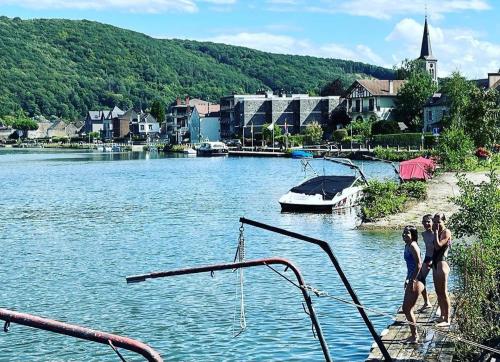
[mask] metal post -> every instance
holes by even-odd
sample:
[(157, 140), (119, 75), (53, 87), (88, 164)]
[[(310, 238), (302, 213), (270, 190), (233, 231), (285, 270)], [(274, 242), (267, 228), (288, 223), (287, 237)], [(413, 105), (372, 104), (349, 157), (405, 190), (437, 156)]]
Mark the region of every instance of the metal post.
[(235, 269), (258, 266), (265, 266), (275, 264), (279, 264), (284, 265), (293, 271), (295, 275), (307, 306), (310, 317), (317, 334), (326, 361), (332, 361), (328, 347), (323, 335), (320, 324), (313, 307), (311, 299), (307, 291), (306, 285), (302, 276), (299, 270), (296, 266), (286, 259), (280, 258), (264, 258), (235, 263), (219, 264), (183, 269), (169, 271), (157, 272), (126, 277), (127, 283), (141, 282), (151, 278), (157, 278), (206, 272), (212, 272), (218, 270), (222, 270)]
[(340, 277), (345, 287), (350, 295), (353, 302), (358, 305), (357, 309), (382, 353), (384, 357), (387, 361), (392, 361), (392, 359), (378, 334), (363, 308), (362, 305), (344, 273), (328, 242), (303, 235), (283, 229), (272, 226), (248, 219), (242, 217), (238, 220), (242, 223), (250, 225), (294, 238), (318, 245), (326, 252)]
[(0, 319), (6, 322), (4, 328), (7, 332), (10, 322), (48, 331), (73, 337), (103, 344), (126, 349), (142, 355), (149, 361), (156, 362), (162, 362), (163, 360), (155, 350), (143, 343), (130, 338), (107, 333), (75, 325), (65, 323), (28, 314), (24, 313), (20, 313), (5, 309), (0, 309)]

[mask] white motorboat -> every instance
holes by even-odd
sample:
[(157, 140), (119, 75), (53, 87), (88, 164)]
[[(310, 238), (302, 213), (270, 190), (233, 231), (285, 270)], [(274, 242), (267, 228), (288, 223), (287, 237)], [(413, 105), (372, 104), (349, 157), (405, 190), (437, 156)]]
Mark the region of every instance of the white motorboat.
[(192, 148), (187, 148), (183, 150), (182, 153), (188, 156), (195, 156), (197, 155), (197, 151)]
[(197, 156), (227, 156), (228, 154), (228, 149), (227, 145), (222, 142), (203, 142), (199, 147), (197, 150)]
[[(300, 212), (329, 213), (335, 210), (352, 207), (359, 204), (363, 196), (363, 190), (367, 182), (363, 172), (349, 160), (325, 158), (326, 160), (345, 165), (357, 171), (360, 175), (347, 176), (341, 175), (325, 175), (321, 176), (317, 175), (308, 179), (299, 185), (294, 187), (279, 199), (282, 212)], [(304, 168), (305, 170), (307, 165), (311, 166), (306, 162)]]

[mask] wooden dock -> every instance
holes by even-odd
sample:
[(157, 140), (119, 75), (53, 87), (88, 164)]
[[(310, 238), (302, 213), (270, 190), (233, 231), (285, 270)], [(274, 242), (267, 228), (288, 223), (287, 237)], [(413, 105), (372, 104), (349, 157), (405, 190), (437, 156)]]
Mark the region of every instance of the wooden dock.
[[(452, 361), (454, 349), (453, 342), (446, 334), (436, 332), (436, 330), (445, 332), (452, 331), (454, 327), (454, 307), (451, 311), (451, 327), (441, 328), (436, 327), (434, 320), (438, 318), (436, 311), (438, 310), (436, 294), (429, 294), (429, 300), (432, 306), (424, 310), (420, 310), (423, 304), (423, 298), (419, 296), (415, 310), (417, 321), (417, 331), (419, 335), (419, 344), (411, 344), (405, 343), (405, 339), (410, 336), (410, 330), (408, 324), (406, 324), (406, 318), (400, 309), (397, 314), (396, 321), (381, 333), (381, 337), (390, 355), (394, 361)], [(382, 361), (383, 357), (375, 342), (366, 361)], [(453, 307), (453, 296), (450, 294), (451, 303)]]

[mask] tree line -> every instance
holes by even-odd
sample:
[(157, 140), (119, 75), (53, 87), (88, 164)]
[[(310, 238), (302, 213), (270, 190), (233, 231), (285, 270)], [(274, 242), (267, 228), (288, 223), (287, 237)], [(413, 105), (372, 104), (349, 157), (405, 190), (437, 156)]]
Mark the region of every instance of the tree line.
[(144, 109), (151, 108), (153, 100), (159, 100), (168, 105), (178, 97), (187, 96), (206, 99), (215, 102), (222, 96), (234, 93), (253, 93), (262, 89), (283, 89), (290, 92), (318, 94), (327, 83), (338, 78), (348, 83), (359, 77), (393, 78), (392, 70), (358, 62), (300, 56), (272, 54), (246, 48), (213, 43), (182, 40), (155, 39), (139, 33), (95, 22), (47, 19), (23, 20), (1, 16), (0, 24), (0, 116), (16, 114), (21, 110), (28, 116), (40, 115), (49, 116), (54, 115), (70, 120), (81, 118), (90, 110), (114, 107)]

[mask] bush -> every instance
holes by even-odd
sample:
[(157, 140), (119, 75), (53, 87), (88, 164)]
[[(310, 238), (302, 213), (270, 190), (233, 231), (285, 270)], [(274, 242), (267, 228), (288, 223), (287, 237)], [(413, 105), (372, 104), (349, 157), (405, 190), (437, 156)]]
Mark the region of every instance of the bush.
[(420, 147), (422, 142), (422, 133), (398, 133), (396, 134), (390, 134), (376, 135), (372, 136), (372, 143), (375, 145), (386, 145), (395, 147), (398, 146), (403, 146), (403, 147), (407, 146)]
[(423, 151), (418, 152), (414, 152), (400, 151), (398, 152), (394, 149), (377, 146), (377, 147), (373, 150), (375, 157), (386, 160), (399, 162), (415, 158), (422, 156), (424, 156), (428, 153)]
[(432, 149), (436, 146), (438, 142), (437, 137), (431, 134), (424, 134), (424, 148), (428, 149)]
[(463, 129), (453, 127), (446, 130), (439, 136), (439, 140), (436, 149), (439, 159), (445, 171), (462, 171), (473, 170), (477, 165), (477, 159), (473, 156), (474, 144), (471, 138), (464, 133)]
[(362, 202), (361, 215), (364, 222), (369, 222), (374, 221), (385, 216), (401, 212), (404, 208), (407, 201), (414, 200), (421, 200), (426, 198), (427, 185), (423, 182), (418, 182), (420, 181), (399, 184), (393, 181), (386, 181), (370, 180), (365, 192), (364, 198)]
[(426, 199), (427, 195), (427, 186), (425, 182), (419, 181), (408, 181), (410, 182), (405, 182), (400, 185), (398, 191), (401, 194), (407, 195), (410, 198), (417, 200), (422, 200)]
[(395, 134), (399, 132), (400, 130), (398, 123), (394, 121), (377, 121), (372, 124), (372, 134), (376, 135), (383, 134)]
[[(458, 175), (460, 192), (453, 200), (460, 210), (452, 216), (450, 222), (450, 227), (455, 236), (463, 240), (451, 250), (451, 258), (458, 276), (458, 282), (456, 294), (457, 305), (456, 309), (457, 333), (462, 337), (469, 340), (497, 348), (500, 329), (498, 322), (498, 317), (500, 313), (500, 291), (498, 287), (500, 283), (500, 233), (500, 180), (494, 171), (490, 171), (489, 177), (491, 181), (477, 186), (466, 179), (464, 175)], [(457, 360), (475, 360), (478, 356), (478, 352), (465, 343), (456, 343)]]
[(346, 129), (338, 129), (333, 132), (333, 139), (337, 142), (342, 142), (347, 136), (348, 138), (348, 133)]

